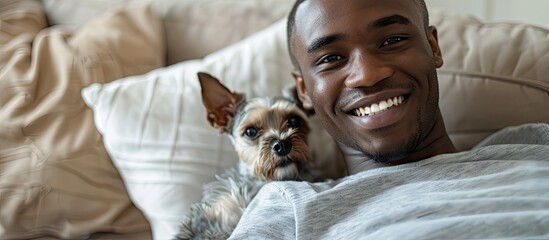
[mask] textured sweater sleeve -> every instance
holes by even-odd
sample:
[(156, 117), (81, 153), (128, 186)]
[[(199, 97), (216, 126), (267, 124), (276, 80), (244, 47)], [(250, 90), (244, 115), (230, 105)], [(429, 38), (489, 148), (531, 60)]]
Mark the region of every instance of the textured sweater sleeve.
[(272, 240), (279, 239), (295, 239), (295, 219), (293, 206), (279, 187), (275, 183), (271, 183), (264, 186), (260, 191), (246, 210), (233, 234), (229, 239), (268, 239)]

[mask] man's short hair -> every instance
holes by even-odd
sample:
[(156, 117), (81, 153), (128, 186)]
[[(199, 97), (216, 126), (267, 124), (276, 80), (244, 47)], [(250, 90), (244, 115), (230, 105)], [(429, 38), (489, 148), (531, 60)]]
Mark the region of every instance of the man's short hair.
[[(295, 68), (298, 68), (299, 66), (292, 52), (291, 45), (291, 41), (295, 27), (295, 18), (296, 12), (298, 8), (305, 0), (296, 0), (289, 14), (287, 24), (287, 45), (289, 53), (292, 63)], [(424, 0), (412, 0), (415, 1), (417, 5), (418, 4), (420, 12), (421, 12), (423, 22), (425, 29), (427, 29), (429, 25), (429, 16), (427, 8)]]

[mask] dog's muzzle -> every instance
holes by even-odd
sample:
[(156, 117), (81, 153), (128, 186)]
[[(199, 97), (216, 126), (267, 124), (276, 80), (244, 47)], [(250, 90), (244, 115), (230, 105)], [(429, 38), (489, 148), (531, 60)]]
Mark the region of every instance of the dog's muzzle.
[(291, 152), (292, 148), (292, 143), (286, 140), (276, 140), (271, 143), (271, 148), (272, 150), (277, 156), (282, 157), (286, 156), (287, 155)]

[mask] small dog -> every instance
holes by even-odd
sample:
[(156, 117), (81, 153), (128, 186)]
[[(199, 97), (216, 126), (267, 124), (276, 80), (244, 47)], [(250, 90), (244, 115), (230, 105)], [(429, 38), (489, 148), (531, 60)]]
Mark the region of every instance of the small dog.
[(202, 101), (207, 111), (207, 119), (212, 126), (229, 135), (231, 140), (240, 159), (237, 166), (228, 170), (214, 181), (205, 185), (202, 201), (193, 205), (176, 238), (177, 239), (227, 239), (233, 231), (245, 209), (262, 186), (269, 181), (278, 180), (316, 180), (318, 171), (313, 170), (314, 166), (311, 162), (311, 152), (307, 144), (307, 137), (309, 133), (308, 115), (294, 102), (284, 97), (260, 97), (246, 100), (243, 94), (235, 93), (228, 89), (212, 76), (206, 73), (197, 73), (202, 90)]

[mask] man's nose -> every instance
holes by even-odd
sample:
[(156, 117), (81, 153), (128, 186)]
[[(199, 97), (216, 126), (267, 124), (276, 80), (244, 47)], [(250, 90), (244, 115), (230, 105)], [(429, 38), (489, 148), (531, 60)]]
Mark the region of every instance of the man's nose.
[(385, 79), (389, 78), (393, 73), (393, 69), (387, 64), (378, 58), (361, 54), (357, 54), (357, 56), (353, 57), (349, 66), (349, 74), (345, 82), (346, 86), (350, 88), (370, 87)]

